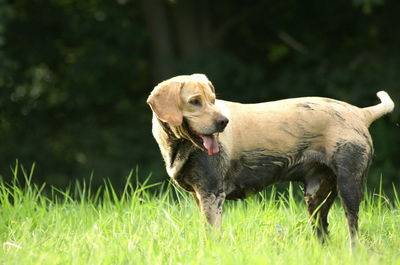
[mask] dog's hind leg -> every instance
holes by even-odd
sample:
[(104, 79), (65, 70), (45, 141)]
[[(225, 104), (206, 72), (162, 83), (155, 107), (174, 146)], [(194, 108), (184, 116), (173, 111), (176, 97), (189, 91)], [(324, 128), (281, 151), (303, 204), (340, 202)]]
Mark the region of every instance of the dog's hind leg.
[(360, 184), (357, 180), (347, 174), (339, 173), (338, 178), (338, 191), (340, 196), (342, 200), (348, 224), (350, 235), (350, 246), (352, 250), (355, 246), (357, 237), (358, 227), (358, 218), (359, 206), (361, 201), (362, 193), (362, 188)]
[(341, 198), (348, 224), (350, 235), (350, 246), (353, 250), (356, 244), (358, 229), (358, 219), (359, 207), (361, 202), (365, 179), (368, 169), (372, 152), (371, 148), (368, 148), (359, 144), (351, 143), (344, 143), (339, 147), (334, 155), (337, 173), (337, 187), (339, 195)]
[(322, 242), (323, 242), (328, 234), (328, 215), (329, 211), (335, 200), (337, 196), (336, 183), (336, 179), (332, 171), (326, 169), (322, 171), (314, 172), (305, 179), (305, 186), (304, 197), (307, 205), (308, 211), (310, 215), (313, 220), (313, 224), (315, 231)]

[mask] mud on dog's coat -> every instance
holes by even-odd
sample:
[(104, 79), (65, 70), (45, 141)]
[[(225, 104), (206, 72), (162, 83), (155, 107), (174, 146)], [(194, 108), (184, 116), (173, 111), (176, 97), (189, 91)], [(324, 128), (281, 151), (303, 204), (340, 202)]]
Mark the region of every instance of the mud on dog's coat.
[(178, 76), (162, 82), (154, 88), (147, 101), (153, 111), (153, 134), (160, 148), (169, 175), (177, 185), (192, 193), (202, 211), (211, 225), (220, 226), (221, 222), (222, 207), (225, 199), (237, 199), (245, 198), (246, 194), (257, 192), (272, 184), (287, 181), (299, 181), (305, 184), (304, 194), (309, 213), (320, 223), (314, 225), (320, 237), (328, 232), (327, 214), (337, 195), (341, 196), (348, 222), (352, 245), (354, 245), (358, 224), (358, 214), (364, 181), (372, 158), (373, 150), (372, 140), (368, 128), (373, 121), (393, 110), (394, 105), (388, 94), (383, 91), (376, 93), (382, 103), (366, 108), (359, 108), (341, 101), (326, 98), (314, 97), (296, 98), (256, 104), (243, 104), (220, 100), (216, 100), (214, 87), (204, 74), (195, 74), (184, 76)]

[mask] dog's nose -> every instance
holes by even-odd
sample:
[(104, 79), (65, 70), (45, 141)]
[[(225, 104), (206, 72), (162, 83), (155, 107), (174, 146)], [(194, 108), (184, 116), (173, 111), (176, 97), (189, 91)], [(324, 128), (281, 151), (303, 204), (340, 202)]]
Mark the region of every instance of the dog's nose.
[(221, 132), (224, 130), (227, 125), (229, 121), (226, 117), (221, 117), (217, 119), (216, 120), (216, 126), (218, 131)]

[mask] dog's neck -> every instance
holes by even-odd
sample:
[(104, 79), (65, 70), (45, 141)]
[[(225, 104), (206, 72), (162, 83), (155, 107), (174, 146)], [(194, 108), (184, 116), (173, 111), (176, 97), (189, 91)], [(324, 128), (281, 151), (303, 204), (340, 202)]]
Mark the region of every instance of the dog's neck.
[(186, 119), (184, 117), (182, 123), (182, 124), (178, 126), (172, 126), (168, 123), (164, 122), (157, 118), (162, 128), (166, 133), (167, 134), (170, 141), (175, 143), (178, 142), (185, 140), (190, 142), (195, 146), (204, 151), (204, 147), (200, 145), (193, 139), (193, 135), (190, 131), (189, 125)]
[(182, 141), (182, 137), (181, 137), (178, 135), (176, 130), (173, 130), (173, 127), (166, 122), (164, 122), (157, 118), (157, 120), (160, 126), (164, 132), (165, 132), (167, 137), (169, 141), (174, 143), (180, 141)]
[(193, 144), (192, 140), (188, 139), (188, 133), (185, 133), (186, 129), (184, 126), (187, 126), (186, 120), (181, 126), (172, 126), (169, 124), (160, 120), (157, 118), (162, 133), (155, 136), (156, 139), (159, 143), (162, 155), (166, 164), (167, 172), (170, 177), (174, 179), (178, 177), (179, 172), (189, 156), (196, 148)]

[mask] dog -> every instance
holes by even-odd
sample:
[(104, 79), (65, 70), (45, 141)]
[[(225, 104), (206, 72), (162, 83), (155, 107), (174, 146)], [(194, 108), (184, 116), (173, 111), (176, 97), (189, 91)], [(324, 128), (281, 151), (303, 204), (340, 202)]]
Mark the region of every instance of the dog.
[(373, 153), (373, 144), (368, 128), (372, 122), (394, 109), (394, 103), (386, 92), (381, 91), (376, 94), (382, 102), (372, 107), (360, 108), (338, 100), (319, 97), (302, 97), (255, 104), (243, 104), (216, 99), (214, 86), (204, 74), (193, 74), (174, 77), (158, 84), (148, 97), (147, 102), (153, 111), (152, 132), (159, 146), (168, 174), (177, 185), (191, 193), (209, 223), (218, 228), (221, 224), (222, 207), (225, 200), (244, 199), (249, 193), (255, 193), (272, 184), (290, 181), (304, 182), (304, 195), (308, 210), (314, 221), (313, 226), (320, 239), (328, 234), (327, 214), (338, 194), (341, 198), (348, 223), (351, 247), (354, 247), (358, 228), (358, 215), (364, 184)]

